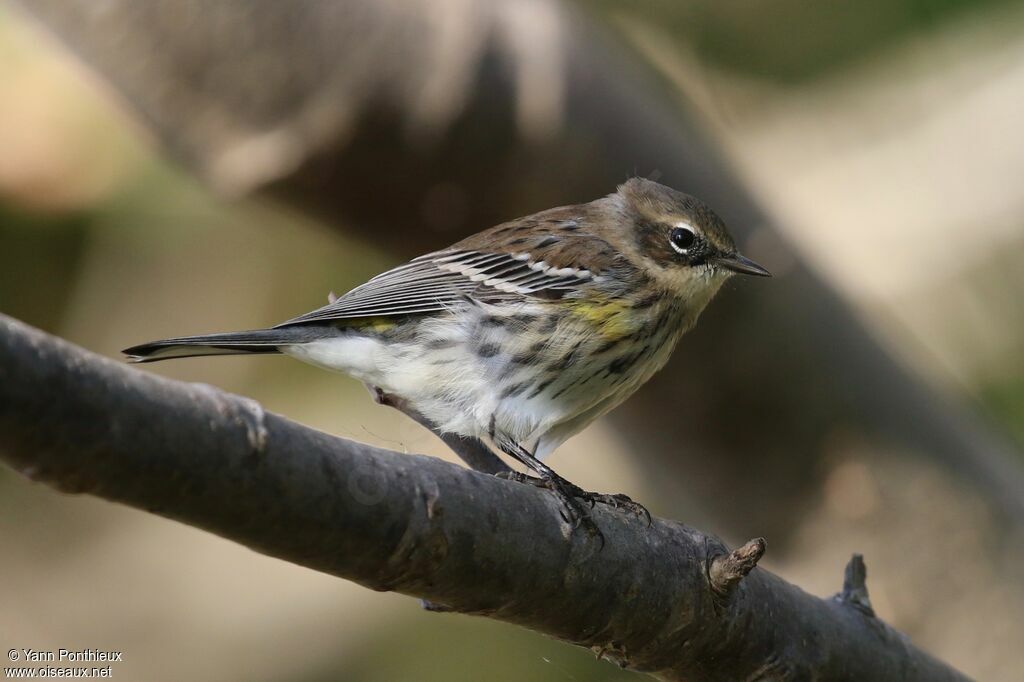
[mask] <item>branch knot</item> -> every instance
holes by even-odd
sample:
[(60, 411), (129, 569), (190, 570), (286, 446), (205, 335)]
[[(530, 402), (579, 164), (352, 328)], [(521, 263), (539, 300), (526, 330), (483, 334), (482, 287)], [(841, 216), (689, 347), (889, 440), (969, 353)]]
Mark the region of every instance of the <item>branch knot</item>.
[(853, 554), (845, 569), (843, 588), (834, 598), (843, 604), (856, 608), (871, 618), (875, 616), (869, 597), (866, 585), (866, 566), (862, 554)]
[(710, 586), (715, 595), (722, 598), (727, 598), (734, 592), (740, 581), (752, 571), (766, 551), (766, 542), (764, 538), (755, 538), (726, 555), (719, 555), (712, 558), (708, 567), (708, 577)]

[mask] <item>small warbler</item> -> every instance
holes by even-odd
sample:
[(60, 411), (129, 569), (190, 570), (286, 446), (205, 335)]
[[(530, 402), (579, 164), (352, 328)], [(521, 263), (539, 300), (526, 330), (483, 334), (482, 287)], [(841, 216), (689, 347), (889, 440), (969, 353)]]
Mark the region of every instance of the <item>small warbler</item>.
[(645, 509), (625, 496), (589, 493), (566, 481), (541, 461), (567, 439), (627, 398), (665, 364), (680, 337), (690, 328), (724, 281), (733, 273), (770, 276), (767, 270), (739, 254), (722, 220), (699, 200), (649, 180), (633, 177), (612, 194), (591, 203), (555, 208), (499, 225), (376, 276), (326, 306), (268, 329), (175, 338), (135, 346), (124, 351), (133, 361), (146, 362), (179, 357), (279, 352), (324, 368), (348, 373), (383, 395), (395, 397), (439, 435), (453, 434), (484, 447), (488, 442), (532, 470), (537, 478), (511, 473), (510, 477), (548, 488), (560, 499), (565, 519), (600, 535), (580, 500), (625, 507), (646, 515)]

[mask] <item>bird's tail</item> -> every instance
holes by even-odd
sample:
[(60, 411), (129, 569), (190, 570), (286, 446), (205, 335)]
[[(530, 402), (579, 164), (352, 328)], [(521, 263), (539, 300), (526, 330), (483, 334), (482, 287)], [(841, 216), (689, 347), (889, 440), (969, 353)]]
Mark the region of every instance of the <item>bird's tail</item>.
[(297, 326), (279, 328), (212, 334), (173, 338), (151, 342), (131, 347), (122, 351), (130, 362), (142, 363), (167, 359), (202, 356), (265, 353), (271, 354), (280, 352), (279, 347), (323, 339), (339, 334), (338, 328), (323, 326)]

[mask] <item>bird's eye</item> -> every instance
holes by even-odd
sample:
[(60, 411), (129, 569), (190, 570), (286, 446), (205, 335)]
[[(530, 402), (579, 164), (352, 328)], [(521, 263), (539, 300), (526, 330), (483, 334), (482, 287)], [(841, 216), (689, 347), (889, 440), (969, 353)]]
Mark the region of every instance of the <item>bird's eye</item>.
[(673, 248), (679, 253), (685, 255), (694, 244), (696, 240), (696, 236), (692, 229), (680, 226), (674, 228), (670, 235), (670, 242)]

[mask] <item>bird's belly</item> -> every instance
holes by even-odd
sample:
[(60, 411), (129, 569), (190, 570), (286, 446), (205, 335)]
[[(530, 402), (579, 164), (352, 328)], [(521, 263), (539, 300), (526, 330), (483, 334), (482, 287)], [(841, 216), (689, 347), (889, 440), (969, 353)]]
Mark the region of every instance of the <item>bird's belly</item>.
[(531, 448), (540, 446), (540, 454), (545, 454), (596, 418), (624, 400), (665, 363), (682, 329), (672, 319), (611, 338), (599, 333), (571, 313), (538, 304), (500, 312), (483, 307), (462, 314), (407, 321), (382, 333), (353, 329), (336, 337), (282, 349), (285, 353), (318, 366), (343, 372), (402, 398), (443, 431), (484, 439), (498, 431)]
[[(391, 335), (368, 334), (358, 330), (351, 330), (336, 337), (282, 348), (283, 353), (322, 368), (345, 373), (367, 384), (399, 397), (442, 430), (469, 436), (480, 436), (480, 412), (494, 407), (486, 404), (487, 392), (483, 376), (463, 340), (456, 324), (449, 330), (436, 329), (433, 347), (427, 346), (415, 335), (409, 338), (395, 338)], [(439, 340), (446, 337), (443, 349)]]

